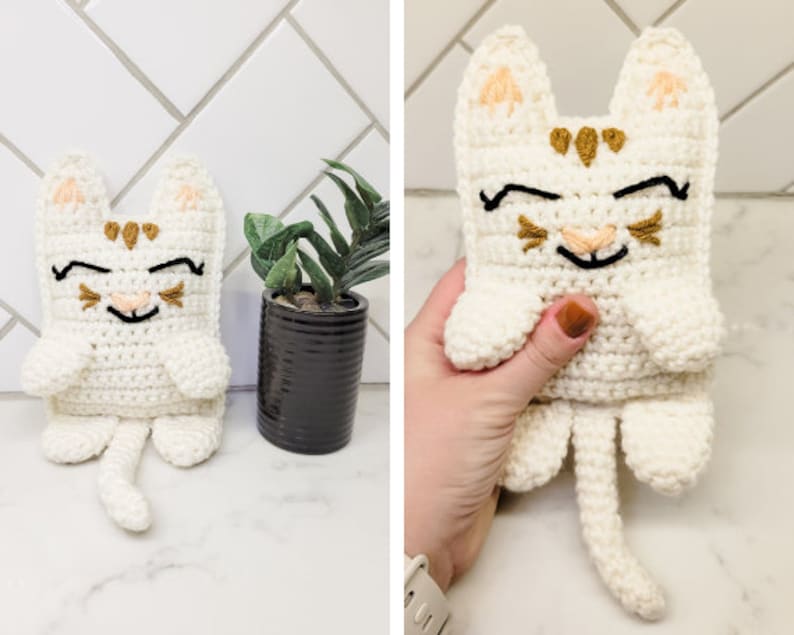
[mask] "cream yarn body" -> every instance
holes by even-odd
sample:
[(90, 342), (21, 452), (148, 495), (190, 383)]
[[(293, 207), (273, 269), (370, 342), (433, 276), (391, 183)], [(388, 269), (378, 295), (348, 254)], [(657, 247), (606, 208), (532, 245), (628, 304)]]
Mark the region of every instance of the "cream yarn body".
[(28, 392), (46, 398), (48, 422), (42, 437), (45, 456), (56, 463), (78, 463), (102, 454), (99, 479), (100, 497), (111, 517), (126, 530), (143, 531), (151, 525), (150, 505), (134, 483), (135, 472), (150, 431), (157, 451), (168, 461), (184, 468), (207, 459), (220, 445), (225, 391), (230, 375), (229, 360), (219, 340), (219, 310), (225, 223), (222, 201), (206, 170), (193, 158), (176, 159), (165, 170), (146, 220), (113, 221), (104, 185), (89, 157), (74, 153), (58, 161), (43, 179), (36, 219), (37, 260), (43, 307), (42, 335), (29, 354), (22, 368), (23, 385)]
[(633, 45), (621, 72), (607, 117), (559, 117), (545, 70), (536, 49), (519, 27), (505, 27), (486, 39), (473, 56), (460, 89), (455, 124), (455, 140), (467, 262), (466, 287), (445, 324), (445, 352), (456, 368), (474, 370), (496, 366), (521, 348), (547, 305), (565, 294), (584, 293), (599, 305), (600, 323), (583, 350), (544, 387), (539, 404), (534, 402), (520, 415), (502, 481), (509, 490), (526, 491), (545, 483), (559, 471), (572, 439), (584, 540), (605, 583), (627, 609), (649, 620), (664, 614), (664, 595), (626, 546), (619, 514), (616, 472), (616, 431), (619, 422), (626, 461), (638, 478), (664, 494), (677, 494), (693, 483), (709, 458), (713, 425), (712, 405), (707, 393), (709, 372), (722, 335), (722, 318), (712, 294), (708, 259), (718, 123), (713, 91), (693, 49), (676, 30), (647, 28)]

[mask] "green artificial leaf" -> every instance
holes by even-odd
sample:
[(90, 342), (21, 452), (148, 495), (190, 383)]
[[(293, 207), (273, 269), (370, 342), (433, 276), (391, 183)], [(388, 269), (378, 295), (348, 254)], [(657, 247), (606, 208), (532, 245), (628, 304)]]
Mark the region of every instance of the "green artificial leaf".
[(369, 225), (370, 217), (370, 213), (367, 207), (345, 181), (331, 172), (326, 172), (326, 174), (337, 186), (343, 194), (345, 198), (345, 209), (347, 217), (351, 227), (355, 231), (364, 229)]
[(244, 233), (248, 243), (253, 251), (257, 251), (263, 242), (279, 231), (284, 227), (282, 222), (276, 217), (266, 214), (247, 213), (244, 218)]
[(266, 280), (268, 274), (274, 265), (274, 261), (260, 259), (253, 250), (250, 255), (250, 261), (254, 270), (260, 278), (264, 281)]
[(293, 241), (289, 245), (282, 256), (276, 261), (265, 279), (265, 283), (268, 288), (276, 289), (285, 292), (291, 291), (290, 280), (294, 285), (295, 276), (294, 269), (296, 269), (297, 242)]
[(341, 257), (337, 254), (322, 236), (314, 231), (306, 237), (309, 242), (315, 249), (322, 265), (334, 280), (340, 279), (344, 274), (346, 269), (345, 264)]
[(300, 261), (310, 279), (319, 303), (328, 303), (332, 302), (334, 298), (332, 286), (327, 276), (319, 265), (306, 252), (299, 250)]
[(285, 254), (290, 243), (308, 235), (314, 231), (312, 223), (308, 221), (301, 221), (285, 227), (279, 231), (271, 235), (268, 239), (263, 242), (257, 250), (257, 255), (264, 260), (277, 260)]
[(343, 171), (353, 177), (358, 191), (369, 210), (373, 210), (374, 205), (381, 201), (382, 197), (375, 189), (372, 185), (367, 182), (362, 176), (350, 167), (343, 163), (331, 160), (324, 159), (325, 163), (335, 169)]
[(350, 270), (342, 279), (342, 292), (346, 291), (359, 284), (379, 278), (389, 273), (389, 262), (382, 260), (372, 260), (364, 263), (360, 266)]
[(348, 260), (348, 265), (352, 270), (363, 263), (387, 252), (390, 248), (390, 238), (388, 234), (379, 240), (369, 242), (357, 249)]
[(330, 232), (330, 236), (335, 248), (339, 255), (343, 257), (349, 254), (350, 248), (335, 222), (322, 201), (314, 195), (309, 198), (315, 203), (321, 217), (328, 227)]
[(390, 211), (390, 200), (386, 200), (380, 202), (375, 205), (373, 210), (371, 222), (376, 223), (389, 219)]

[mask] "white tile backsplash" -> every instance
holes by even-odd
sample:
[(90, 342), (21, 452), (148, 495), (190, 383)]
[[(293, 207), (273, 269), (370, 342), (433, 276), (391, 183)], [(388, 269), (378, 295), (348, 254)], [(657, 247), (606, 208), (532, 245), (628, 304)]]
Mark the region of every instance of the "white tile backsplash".
[(80, 148), (102, 157), (111, 192), (117, 192), (178, 124), (65, 4), (48, 0), (30, 0), (26, 2), (0, 2), (0, 75), (3, 79), (3, 93), (0, 102), (0, 124), (3, 134), (43, 169), (67, 149)]
[(223, 2), (196, 2), (192, 0), (169, 0), (166, 11), (161, 0), (102, 0), (92, 2), (87, 9), (88, 13), (146, 75), (179, 109), (183, 114), (187, 114), (226, 70), (286, 4), (288, 0), (227, 0)]
[(34, 265), (34, 225), (33, 221), (36, 197), (39, 189), (39, 178), (4, 146), (0, 146), (0, 172), (4, 197), (3, 210), (0, 214), (4, 222), (5, 228), (0, 235), (0, 299), (11, 305), (30, 322), (37, 326), (40, 322), (40, 306), (37, 275)]
[[(232, 262), (245, 248), (241, 219), (248, 210), (283, 214), (322, 174), (321, 157), (335, 158), (346, 150), (345, 158), (387, 194), (389, 169), (388, 143), (336, 77), (340, 77), (385, 127), (388, 123), (388, 75), (387, 2), (349, 2), (333, 21), (326, 3), (240, 0), (216, 3), (91, 0), (85, 13), (159, 91), (185, 115), (215, 85), (211, 99), (187, 118), (180, 133), (169, 139), (180, 124), (135, 75), (135, 69), (115, 56), (70, 5), (52, 0), (0, 3), (0, 65), (5, 87), (0, 105), (0, 132), (43, 170), (55, 157), (74, 147), (93, 153), (106, 177), (112, 195), (118, 193), (159, 148), (162, 154), (120, 201), (113, 213), (121, 217), (140, 215), (148, 206), (164, 160), (179, 153), (194, 153), (206, 163), (225, 199), (228, 216), (226, 263)], [(0, 342), (0, 392), (19, 390), (19, 364), (36, 337), (26, 324), (37, 327), (41, 319), (32, 249), (34, 209), (39, 177), (21, 160), (0, 143), (0, 178), (6, 198), (2, 213), (6, 230), (0, 233), (0, 300), (20, 319)], [(253, 385), (261, 283), (245, 260), (227, 275), (223, 291), (222, 328), (224, 340), (232, 358), (233, 385)], [(388, 340), (370, 324), (363, 381), (388, 382)], [(372, 318), (388, 333), (388, 279), (366, 284), (360, 290), (370, 299)], [(242, 62), (240, 56), (275, 18), (280, 19)], [(289, 7), (306, 35), (297, 32), (279, 12)], [(325, 183), (317, 188), (334, 210), (339, 204)], [(295, 209), (321, 223), (304, 200)], [(315, 53), (315, 48), (331, 63), (333, 73)], [(0, 312), (0, 328), (8, 322)]]
[(389, 0), (336, 0), (332, 3), (325, 0), (301, 0), (292, 12), (297, 21), (366, 104), (384, 128), (389, 128)]
[[(407, 0), (406, 5), (406, 82), (410, 84), (427, 71), (439, 52), (449, 49), (441, 60), (413, 90), (406, 101), (406, 160), (405, 182), (408, 189), (454, 190), (456, 182), (451, 139), (452, 108), (468, 55), (463, 47), (473, 48), (491, 31), (509, 22), (522, 25), (537, 44), (546, 63), (560, 114), (605, 114), (618, 73), (634, 34), (605, 0), (504, 0), (471, 2)], [(721, 144), (723, 176), (718, 176), (718, 191), (770, 192), (794, 181), (794, 168), (783, 139), (794, 126), (781, 113), (792, 112), (785, 82), (792, 72), (772, 83), (760, 97), (744, 101), (794, 62), (794, 40), (789, 33), (794, 22), (794, 3), (784, 0), (760, 0), (755, 3), (687, 0), (667, 15), (661, 25), (678, 27), (694, 45), (710, 75), (722, 114), (742, 105), (727, 121)], [(614, 0), (639, 29), (656, 21), (677, 3), (672, 0)], [(481, 10), (481, 15), (460, 39), (453, 40), (464, 22)]]

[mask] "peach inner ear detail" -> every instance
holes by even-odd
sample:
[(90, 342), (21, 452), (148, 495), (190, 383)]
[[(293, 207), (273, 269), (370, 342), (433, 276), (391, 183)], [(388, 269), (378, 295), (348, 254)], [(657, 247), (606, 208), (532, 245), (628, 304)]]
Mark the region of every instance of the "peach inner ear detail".
[(182, 212), (188, 209), (196, 210), (198, 202), (202, 197), (200, 191), (190, 185), (184, 184), (175, 198), (175, 202), (179, 203), (179, 208)]
[(85, 202), (84, 196), (73, 177), (69, 177), (60, 183), (53, 194), (52, 201), (62, 209), (69, 204), (77, 205)]
[(658, 111), (662, 111), (665, 107), (678, 108), (679, 104), (679, 95), (683, 92), (687, 92), (687, 85), (682, 78), (666, 70), (661, 70), (656, 73), (651, 81), (647, 92), (647, 96), (655, 96), (655, 102), (653, 108)]
[(523, 95), (512, 74), (509, 68), (505, 67), (500, 67), (491, 75), (487, 79), (481, 91), (479, 101), (480, 105), (487, 106), (492, 115), (497, 105), (504, 103), (508, 103), (508, 116), (513, 115), (515, 103), (523, 103)]

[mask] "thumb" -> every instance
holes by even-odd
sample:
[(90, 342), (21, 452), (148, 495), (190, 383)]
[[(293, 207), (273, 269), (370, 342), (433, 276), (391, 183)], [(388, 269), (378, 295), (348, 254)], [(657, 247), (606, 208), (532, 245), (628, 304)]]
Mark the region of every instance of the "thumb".
[(584, 346), (594, 329), (598, 319), (598, 309), (594, 302), (584, 295), (571, 295), (559, 299), (547, 309), (522, 349), (515, 353), (514, 356), (488, 373), (488, 379), (501, 389), (515, 395), (518, 407), (522, 407), (540, 392), (544, 384)]

